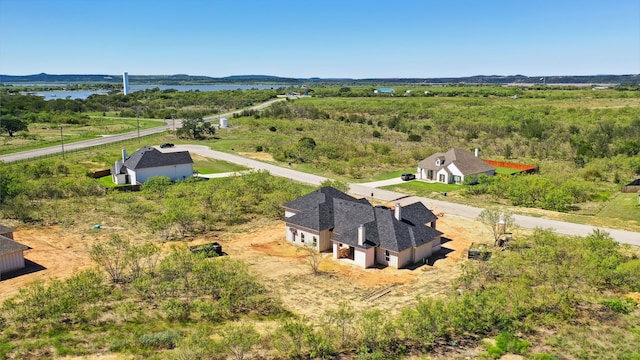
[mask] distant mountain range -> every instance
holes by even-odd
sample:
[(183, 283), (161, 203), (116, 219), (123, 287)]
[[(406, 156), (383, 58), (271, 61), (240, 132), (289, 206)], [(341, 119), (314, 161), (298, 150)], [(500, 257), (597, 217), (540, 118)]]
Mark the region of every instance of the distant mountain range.
[[(361, 79), (339, 78), (291, 78), (263, 75), (239, 75), (224, 77), (195, 76), (182, 74), (174, 75), (129, 75), (130, 84), (186, 85), (191, 84), (271, 84), (298, 85), (308, 83), (341, 83), (357, 85), (398, 84), (456, 84), (460, 83), (475, 84), (615, 84), (640, 84), (640, 75), (598, 75), (564, 76), (535, 76), (513, 75), (505, 76), (493, 75), (489, 76), (481, 75), (466, 77), (427, 78), (379, 78)], [(7, 84), (18, 84), (22, 83), (41, 84), (102, 83), (122, 83), (122, 75), (93, 74), (89, 75), (76, 74), (58, 75), (41, 73), (39, 74), (22, 76), (8, 75), (0, 75), (0, 83)]]

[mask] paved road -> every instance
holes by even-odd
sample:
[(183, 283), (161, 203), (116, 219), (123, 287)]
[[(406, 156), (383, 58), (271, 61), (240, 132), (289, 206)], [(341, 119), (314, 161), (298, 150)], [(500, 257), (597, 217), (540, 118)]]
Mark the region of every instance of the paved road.
[[(390, 202), (395, 202), (405, 205), (420, 201), (436, 213), (442, 212), (447, 216), (455, 216), (475, 220), (482, 209), (466, 205), (453, 203), (421, 197), (411, 196), (401, 193), (375, 188), (374, 186), (384, 186), (401, 182), (398, 178), (371, 183), (350, 184), (350, 193), (364, 197)], [(298, 171), (291, 168), (281, 167), (232, 154), (212, 150), (205, 146), (197, 145), (177, 145), (173, 151), (186, 150), (204, 156), (218, 159), (234, 163), (255, 169), (268, 170), (272, 175), (284, 177), (297, 181), (314, 185), (318, 185), (328, 178)], [(597, 228), (608, 232), (617, 242), (640, 246), (640, 233), (565, 222), (535, 217), (519, 215), (514, 215), (515, 223), (520, 227), (529, 229), (540, 228), (550, 229), (558, 234), (585, 236)]]
[[(109, 135), (94, 139), (45, 148), (20, 152), (0, 156), (0, 162), (10, 162), (49, 155), (54, 154), (61, 153), (64, 145), (64, 151), (68, 151), (80, 149), (135, 138), (139, 135), (144, 136), (162, 132), (169, 129), (181, 127), (182, 120), (175, 120), (175, 125), (172, 120), (167, 120), (166, 125), (149, 129), (137, 130), (132, 132), (114, 135)], [(287, 100), (283, 98), (276, 98), (250, 108), (250, 109), (259, 110), (269, 106), (275, 102)], [(205, 122), (219, 119), (222, 117), (231, 117), (234, 113), (239, 113), (243, 110), (236, 111), (204, 118)]]

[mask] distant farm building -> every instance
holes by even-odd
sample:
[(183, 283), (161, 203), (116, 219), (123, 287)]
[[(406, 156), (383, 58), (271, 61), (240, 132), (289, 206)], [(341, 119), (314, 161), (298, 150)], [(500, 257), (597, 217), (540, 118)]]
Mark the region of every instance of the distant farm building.
[(374, 89), (374, 94), (384, 93), (388, 94), (392, 94), (396, 91), (392, 88), (384, 87), (380, 88), (379, 88), (375, 90)]

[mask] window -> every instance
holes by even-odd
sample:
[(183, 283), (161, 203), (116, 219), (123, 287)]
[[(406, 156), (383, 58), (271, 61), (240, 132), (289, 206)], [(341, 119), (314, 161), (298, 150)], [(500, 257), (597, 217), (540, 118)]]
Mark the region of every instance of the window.
[(462, 183), (462, 179), (461, 176), (454, 175), (453, 178), (453, 182), (456, 184), (460, 184)]
[(301, 233), (301, 242), (304, 243), (305, 238), (305, 234), (303, 233)]
[(439, 182), (445, 183), (446, 182), (445, 177), (445, 175), (444, 174), (440, 174), (439, 177)]
[(390, 260), (390, 252), (387, 250), (385, 250), (385, 259), (388, 263)]
[(313, 236), (313, 245), (314, 247), (317, 246), (317, 237), (315, 236)]

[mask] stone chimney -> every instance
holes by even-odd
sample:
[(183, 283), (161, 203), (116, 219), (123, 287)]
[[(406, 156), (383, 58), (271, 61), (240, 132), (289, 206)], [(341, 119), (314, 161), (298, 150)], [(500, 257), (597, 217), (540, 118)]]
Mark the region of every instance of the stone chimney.
[(122, 151), (122, 162), (123, 164), (126, 160), (126, 149), (123, 148)]
[(395, 205), (395, 209), (394, 214), (395, 218), (399, 221), (402, 220), (401, 211), (401, 207), (400, 203), (396, 203)]
[(358, 245), (363, 246), (366, 237), (365, 226), (362, 224), (361, 224), (358, 229)]

